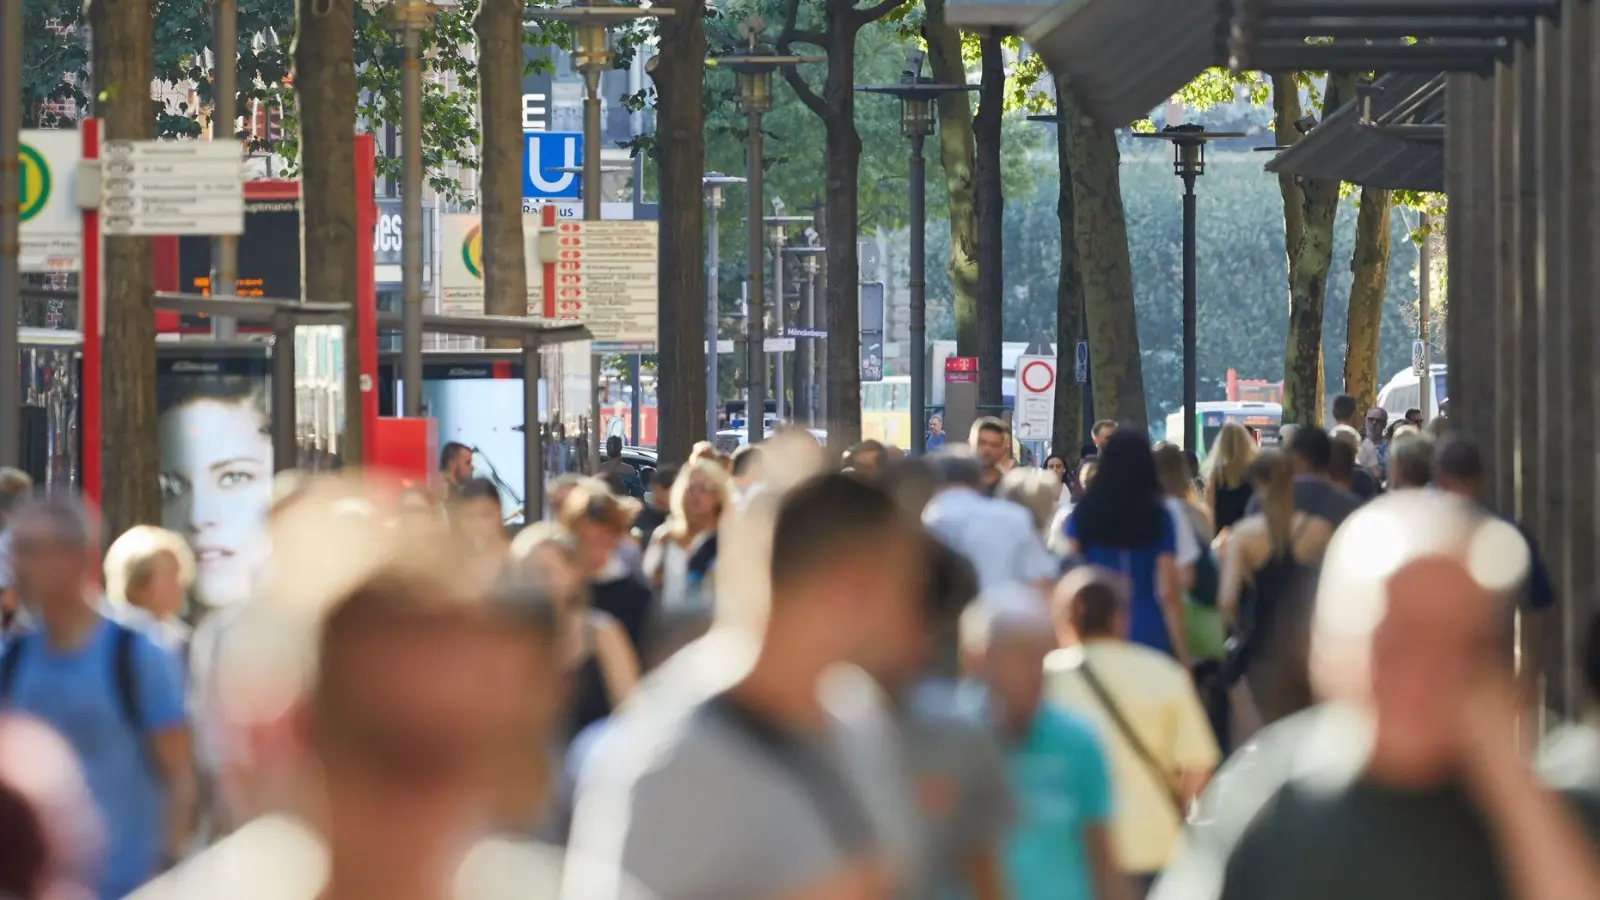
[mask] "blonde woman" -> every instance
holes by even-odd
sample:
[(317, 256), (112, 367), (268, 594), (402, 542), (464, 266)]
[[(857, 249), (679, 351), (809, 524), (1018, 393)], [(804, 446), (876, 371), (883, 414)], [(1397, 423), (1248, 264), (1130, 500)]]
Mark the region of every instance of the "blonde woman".
[(711, 462), (696, 462), (683, 469), (674, 483), (670, 502), (671, 516), (658, 532), (645, 555), (644, 571), (657, 592), (659, 607), (664, 610), (679, 609), (712, 597), (710, 580), (715, 561), (718, 521), (731, 502), (729, 475), (723, 468)]
[(1063, 486), (1061, 476), (1049, 470), (1030, 467), (1020, 467), (1004, 472), (996, 492), (997, 498), (1015, 503), (1029, 512), (1041, 536), (1046, 536), (1052, 519), (1059, 506)]
[(195, 582), (195, 560), (187, 542), (177, 533), (156, 526), (139, 525), (122, 534), (109, 548), (103, 565), (108, 603), (116, 616), (149, 621), (153, 639), (182, 660), (190, 637), (190, 630), (181, 618), (185, 597)]
[(1209, 473), (1205, 480), (1204, 505), (1209, 510), (1213, 529), (1218, 532), (1225, 531), (1243, 518), (1253, 492), (1249, 472), (1258, 452), (1257, 445), (1246, 428), (1239, 423), (1229, 422), (1224, 425), (1209, 454)]

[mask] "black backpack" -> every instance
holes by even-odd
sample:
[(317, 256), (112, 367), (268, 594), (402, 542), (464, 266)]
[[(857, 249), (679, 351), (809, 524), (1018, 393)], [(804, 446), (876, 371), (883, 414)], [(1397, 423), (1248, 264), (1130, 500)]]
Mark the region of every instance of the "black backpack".
[[(137, 632), (125, 625), (113, 621), (112, 668), (116, 697), (125, 722), (138, 739), (148, 758), (145, 729), (138, 699), (138, 683), (134, 655)], [(42, 639), (38, 633), (24, 633), (10, 640), (0, 658), (0, 708), (10, 707), (19, 666), (26, 652), (38, 652), (32, 647)]]
[(1226, 675), (1229, 684), (1242, 677), (1254, 659), (1266, 651), (1284, 655), (1289, 659), (1303, 661), (1307, 650), (1311, 612), (1321, 566), (1297, 562), (1293, 553), (1294, 543), (1310, 517), (1306, 517), (1283, 548), (1276, 548), (1270, 559), (1254, 573), (1252, 587), (1239, 612), (1240, 628), (1230, 641)]

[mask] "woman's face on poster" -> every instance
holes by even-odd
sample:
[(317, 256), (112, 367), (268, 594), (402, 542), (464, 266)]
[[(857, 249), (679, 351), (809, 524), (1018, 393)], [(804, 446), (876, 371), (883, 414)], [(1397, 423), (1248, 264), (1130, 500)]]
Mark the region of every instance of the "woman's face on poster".
[(218, 607), (240, 603), (248, 594), (271, 497), (272, 467), (270, 440), (262, 414), (248, 401), (202, 399), (167, 411), (160, 420), (161, 476), (164, 526), (185, 536), (192, 548), (196, 561), (195, 599), (205, 606)]

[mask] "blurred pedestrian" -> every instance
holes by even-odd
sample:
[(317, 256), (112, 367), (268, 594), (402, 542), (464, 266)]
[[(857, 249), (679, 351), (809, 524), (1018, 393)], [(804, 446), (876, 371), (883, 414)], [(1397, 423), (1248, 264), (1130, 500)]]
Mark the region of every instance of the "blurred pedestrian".
[(924, 457), (940, 486), (921, 516), (927, 532), (966, 557), (977, 570), (981, 589), (986, 590), (1015, 582), (1031, 584), (1043, 591), (1059, 574), (1059, 565), (1047, 550), (1032, 513), (1017, 504), (984, 495), (982, 460), (959, 446)]
[(1227, 529), (1244, 517), (1251, 494), (1248, 476), (1249, 468), (1259, 449), (1243, 425), (1229, 421), (1220, 431), (1208, 456), (1209, 474), (1206, 480), (1205, 503), (1211, 509), (1213, 526), (1219, 532)]
[(450, 524), (463, 540), (465, 548), (477, 559), (490, 564), (503, 563), (509, 543), (504, 524), (503, 502), (499, 487), (488, 478), (473, 478), (459, 486), (446, 506)]
[(660, 466), (654, 471), (644, 505), (634, 522), (633, 533), (644, 551), (648, 552), (658, 529), (670, 517), (672, 488), (681, 466), (669, 463)]
[(0, 717), (0, 896), (17, 900), (95, 900), (95, 873), (105, 842), (93, 801), (72, 747), (50, 728), (37, 721), (19, 716)]
[(1539, 751), (1538, 763), (1540, 772), (1547, 783), (1559, 789), (1583, 792), (1600, 799), (1600, 608), (1592, 603), (1583, 629), (1578, 664), (1584, 695), (1581, 707), (1582, 713), (1577, 720), (1560, 726), (1545, 739)]
[(1161, 872), (1176, 845), (1189, 806), (1203, 788), (1220, 759), (1217, 741), (1189, 674), (1169, 656), (1126, 641), (1128, 613), (1125, 581), (1112, 573), (1090, 566), (1070, 571), (1057, 588), (1052, 602), (1058, 636), (1065, 648), (1052, 652), (1045, 661), (1047, 699), (1094, 722), (1108, 750), (1117, 801), (1112, 817), (1113, 845), (1121, 868), (1130, 875), (1141, 898)]
[(181, 618), (186, 595), (194, 580), (195, 563), (187, 542), (178, 534), (158, 527), (141, 525), (131, 528), (111, 544), (103, 565), (107, 600), (113, 614), (145, 629), (174, 659), (186, 677), (188, 667), (188, 650), (192, 630)]
[[(1329, 478), (1334, 442), (1327, 432), (1314, 428), (1296, 429), (1286, 446), (1293, 469), (1293, 496), (1295, 509), (1326, 521), (1332, 528), (1336, 528), (1362, 504), (1354, 494), (1335, 487)], [(1261, 497), (1253, 496), (1246, 513), (1252, 515), (1261, 512)]]
[(38, 616), (38, 630), (10, 642), (0, 660), (0, 705), (36, 717), (59, 732), (77, 752), (110, 841), (97, 892), (104, 898), (122, 897), (188, 853), (195, 826), (196, 786), (192, 746), (177, 663), (143, 631), (106, 618), (90, 599), (98, 554), (93, 530), (83, 510), (69, 501), (37, 500), (18, 512), (12, 526), (12, 552), (18, 590)]
[[(770, 504), (773, 523), (764, 580), (771, 587), (753, 659), (731, 686), (682, 705), (631, 705), (618, 716), (587, 765), (580, 785), (562, 897), (572, 900), (618, 897), (620, 878), (629, 875), (660, 900), (804, 896), (882, 899), (917, 871), (910, 795), (892, 721), (871, 713), (875, 702), (859, 688), (865, 676), (835, 671), (838, 663), (865, 660), (903, 644), (920, 596), (917, 573), (924, 567), (922, 535), (888, 494), (847, 475), (814, 476), (782, 494), (757, 499), (759, 514)], [(686, 677), (701, 656), (672, 663), (657, 678)]]
[(557, 522), (574, 537), (578, 564), (588, 584), (592, 608), (606, 613), (622, 625), (637, 654), (641, 646), (646, 622), (654, 601), (651, 589), (638, 572), (619, 554), (638, 509), (638, 502), (614, 494), (602, 483), (585, 479), (567, 493)]
[(14, 579), (10, 557), (10, 524), (14, 511), (25, 502), (33, 490), (32, 478), (18, 468), (0, 468), (0, 646), (14, 633), (26, 627), (29, 617), (21, 605), (14, 589)]
[(1045, 658), (1057, 645), (1049, 613), (1018, 587), (1004, 589), (1011, 599), (989, 598), (969, 609), (962, 624), (963, 651), (976, 669), (973, 673), (986, 689), (980, 701), (982, 712), (1000, 736), (1007, 758), (1011, 791), (1019, 800), (1018, 821), (1006, 839), (1005, 881), (1014, 900), (1120, 900), (1130, 897), (1128, 881), (1116, 863), (1110, 835), (1112, 786), (1104, 749), (1093, 727), (1081, 716), (1045, 702)]
[(1420, 431), (1411, 431), (1394, 440), (1389, 458), (1389, 490), (1421, 489), (1428, 487), (1433, 479), (1433, 463), (1434, 453), (1433, 440)]
[(1060, 502), (1062, 485), (1058, 476), (1046, 469), (1026, 467), (1009, 470), (1002, 478), (996, 493), (996, 498), (1021, 506), (1032, 517), (1036, 530), (1043, 540)]
[(679, 474), (671, 499), (671, 515), (646, 554), (643, 566), (645, 574), (656, 591), (658, 607), (669, 610), (692, 604), (710, 605), (714, 598), (713, 574), (717, 555), (717, 526), (732, 501), (728, 478), (720, 469), (703, 463), (693, 465)]
[(883, 444), (874, 440), (868, 440), (854, 446), (845, 455), (844, 466), (853, 469), (864, 478), (876, 478), (884, 471), (887, 460), (887, 451)]
[(1064, 526), (1068, 554), (1122, 574), (1131, 584), (1130, 612), (1132, 641), (1173, 655), (1186, 669), (1190, 664), (1182, 597), (1186, 585), (1178, 562), (1180, 523), (1171, 515), (1160, 490), (1153, 455), (1144, 436), (1129, 430), (1114, 431), (1097, 457), (1097, 474)]
[(1526, 574), (1527, 558), (1511, 527), (1439, 492), (1415, 491), (1381, 497), (1359, 510), (1334, 538), (1322, 571), (1312, 635), (1313, 675), (1321, 705), (1263, 731), (1248, 751), (1236, 755), (1208, 788), (1190, 823), (1181, 851), (1152, 895), (1159, 900), (1279, 900), (1288, 896), (1302, 900), (1456, 900), (1460, 898), (1564, 900), (1600, 896), (1600, 863), (1593, 839), (1561, 797), (1538, 785), (1518, 751), (1518, 705), (1511, 669), (1498, 649), (1508, 637), (1504, 612), (1508, 593)]
[(943, 425), (943, 419), (941, 415), (936, 414), (929, 417), (927, 432), (925, 438), (925, 452), (934, 452), (944, 447), (947, 439)]
[[(1326, 519), (1295, 508), (1295, 479), (1292, 461), (1278, 450), (1262, 451), (1251, 471), (1260, 510), (1236, 525), (1227, 543), (1218, 604), (1235, 634), (1230, 646), (1227, 680), (1237, 687), (1234, 698), (1236, 720), (1230, 742), (1236, 745), (1260, 727), (1305, 708), (1311, 701), (1305, 654), (1311, 592), (1333, 529)], [(1323, 434), (1309, 428), (1303, 434)]]
[(454, 498), (461, 488), (474, 478), (474, 449), (454, 441), (445, 443), (440, 452), (440, 480), (446, 502)]
[(1008, 463), (1012, 461), (1012, 433), (1001, 419), (985, 416), (976, 420), (971, 427), (968, 445), (971, 451), (977, 458), (982, 468), (982, 490), (992, 497), (1003, 474), (1009, 468)]

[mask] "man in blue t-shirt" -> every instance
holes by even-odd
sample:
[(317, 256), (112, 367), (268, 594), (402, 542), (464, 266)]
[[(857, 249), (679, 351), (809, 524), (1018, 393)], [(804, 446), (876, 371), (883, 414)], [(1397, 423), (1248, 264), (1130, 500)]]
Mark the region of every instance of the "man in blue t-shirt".
[(97, 556), (86, 518), (76, 506), (46, 499), (20, 512), (12, 528), (12, 556), (18, 592), (37, 616), (37, 630), (9, 643), (0, 662), (0, 704), (44, 721), (64, 736), (78, 754), (105, 830), (106, 854), (97, 893), (102, 900), (124, 897), (176, 860), (186, 849), (192, 830), (195, 795), (190, 742), (176, 662), (146, 635), (103, 616), (89, 598), (88, 587)]
[(984, 711), (1004, 742), (1011, 792), (1018, 805), (1016, 820), (1005, 846), (1006, 882), (1013, 900), (1087, 900), (1128, 897), (1129, 884), (1114, 859), (1109, 836), (1111, 813), (1109, 769), (1099, 736), (1084, 717), (1044, 702), (1044, 657), (1058, 646), (1044, 600), (1021, 599), (1001, 605), (973, 605), (962, 621), (962, 636), (967, 658), (977, 663), (985, 686)]

